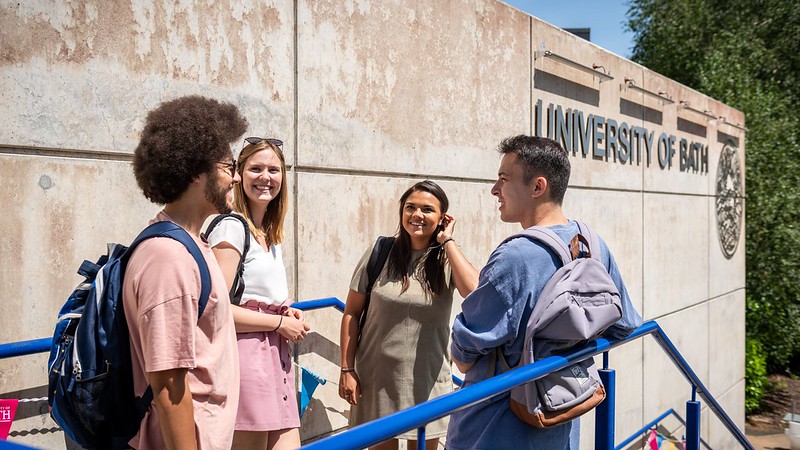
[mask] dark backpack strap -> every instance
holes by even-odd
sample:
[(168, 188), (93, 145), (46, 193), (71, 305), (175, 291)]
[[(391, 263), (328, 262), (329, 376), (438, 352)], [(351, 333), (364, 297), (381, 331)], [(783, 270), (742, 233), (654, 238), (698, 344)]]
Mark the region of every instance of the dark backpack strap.
[[(208, 303), (211, 286), (211, 278), (207, 263), (201, 251), (192, 237), (182, 228), (173, 222), (161, 221), (152, 224), (143, 230), (130, 245), (123, 258), (123, 267), (127, 267), (127, 262), (135, 249), (141, 242), (154, 237), (164, 237), (171, 238), (183, 244), (197, 263), (201, 280), (201, 290), (198, 302), (198, 320), (202, 315)], [(138, 416), (143, 418), (154, 398), (151, 386), (148, 386), (142, 397), (136, 400), (136, 405)]]
[(360, 343), (362, 332), (366, 319), (369, 306), (372, 288), (386, 263), (387, 259), (396, 238), (389, 236), (380, 236), (377, 240), (374, 246), (367, 264), (367, 281), (365, 303), (359, 322), (358, 337), (357, 339)]
[(250, 240), (249, 225), (244, 217), (236, 213), (229, 213), (227, 214), (219, 214), (212, 220), (203, 234), (203, 238), (207, 239), (215, 227), (223, 220), (227, 218), (233, 218), (241, 222), (244, 228), (244, 241), (242, 255), (242, 261), (248, 252), (250, 247)]
[[(128, 265), (128, 261), (136, 248), (140, 244), (148, 239), (156, 237), (165, 237), (174, 239), (182, 244), (194, 259), (200, 272), (200, 297), (197, 301), (197, 317), (199, 321), (208, 304), (208, 298), (211, 293), (211, 277), (206, 260), (193, 238), (182, 228), (174, 222), (165, 221), (152, 224), (143, 230), (133, 241), (121, 259), (123, 274)], [(142, 396), (136, 400), (136, 408), (138, 417), (143, 417), (153, 401), (153, 388), (148, 385)], [(124, 442), (120, 444), (128, 444)]]
[(230, 293), (229, 294), (230, 302), (235, 305), (238, 305), (244, 290), (244, 262), (250, 248), (250, 235), (249, 226), (245, 218), (238, 214), (234, 213), (217, 215), (210, 223), (202, 237), (207, 240), (213, 229), (223, 220), (227, 218), (234, 218), (240, 221), (243, 227), (244, 237), (243, 248), (237, 268), (236, 278), (232, 284)]
[(127, 265), (127, 260), (139, 244), (148, 239), (155, 237), (164, 237), (171, 238), (183, 244), (192, 256), (197, 264), (199, 269), (201, 281), (201, 289), (200, 296), (198, 300), (198, 319), (201, 317), (208, 302), (211, 286), (211, 279), (209, 270), (203, 254), (192, 237), (182, 228), (173, 222), (165, 221), (153, 223), (142, 231), (130, 245), (126, 254), (125, 265)]
[(602, 262), (601, 257), (601, 247), (600, 243), (599, 236), (593, 229), (586, 224), (579, 221), (576, 221), (579, 230), (579, 234), (583, 235), (587, 240), (587, 245), (592, 258), (598, 261)]
[(369, 295), (380, 273), (385, 265), (394, 242), (395, 238), (388, 236), (380, 236), (377, 240), (369, 259), (367, 266), (367, 270), (368, 280), (366, 290), (367, 295)]

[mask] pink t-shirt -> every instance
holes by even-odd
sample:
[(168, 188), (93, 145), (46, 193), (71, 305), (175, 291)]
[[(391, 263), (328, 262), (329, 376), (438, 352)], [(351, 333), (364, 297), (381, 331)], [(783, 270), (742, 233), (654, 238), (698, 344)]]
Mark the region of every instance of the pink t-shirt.
[[(189, 384), (193, 399), (195, 430), (199, 449), (230, 449), (239, 397), (239, 369), (236, 337), (225, 280), (209, 246), (199, 239), (195, 239), (207, 262), (212, 282), (209, 300), (202, 316), (198, 322), (198, 301), (201, 284), (198, 266), (190, 254), (181, 243), (170, 238), (152, 238), (140, 244), (131, 257), (124, 276), (123, 299), (127, 322), (130, 330), (134, 386), (137, 395), (143, 395), (148, 385), (147, 373), (187, 367)], [(135, 449), (165, 448), (155, 408), (151, 406), (142, 422), (139, 433), (130, 443)], [(170, 219), (162, 210), (151, 223)]]

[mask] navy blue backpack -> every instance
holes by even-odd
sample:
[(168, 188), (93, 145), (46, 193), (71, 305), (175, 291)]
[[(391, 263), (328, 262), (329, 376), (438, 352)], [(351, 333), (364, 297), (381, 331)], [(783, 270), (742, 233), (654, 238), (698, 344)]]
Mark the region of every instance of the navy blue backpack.
[(77, 272), (86, 278), (72, 293), (60, 311), (51, 346), (49, 361), (49, 381), (48, 400), (52, 416), (68, 437), (85, 449), (110, 449), (129, 448), (127, 442), (135, 436), (154, 396), (149, 386), (143, 397), (136, 397), (134, 391), (129, 332), (125, 318), (122, 297), (123, 279), (128, 260), (138, 244), (151, 237), (168, 237), (181, 242), (197, 262), (201, 277), (201, 291), (198, 318), (203, 314), (211, 288), (210, 274), (203, 255), (193, 239), (187, 232), (172, 222), (157, 222), (144, 229), (128, 248), (119, 244), (108, 244), (108, 254), (100, 257), (96, 263), (84, 261)]

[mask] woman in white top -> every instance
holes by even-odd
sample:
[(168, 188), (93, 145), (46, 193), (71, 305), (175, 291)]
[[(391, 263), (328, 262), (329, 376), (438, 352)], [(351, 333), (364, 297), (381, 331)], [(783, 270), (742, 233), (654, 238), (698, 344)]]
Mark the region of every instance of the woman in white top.
[(239, 156), (236, 165), (243, 181), (235, 186), (234, 199), (235, 212), (246, 218), (248, 229), (235, 216), (222, 219), (209, 233), (208, 239), (230, 288), (235, 278), (245, 245), (246, 233), (249, 234), (250, 244), (244, 259), (244, 290), (237, 307), (232, 308), (237, 334), (241, 378), (240, 399), (232, 449), (292, 449), (300, 446), (299, 419), (292, 366), (292, 351), (290, 342), (301, 342), (309, 329), (300, 311), (289, 307), (291, 303), (280, 246), (283, 236), (283, 224), (288, 204), (287, 190), (282, 187), (285, 174), (285, 164), (281, 140), (252, 137), (245, 139), (246, 144)]

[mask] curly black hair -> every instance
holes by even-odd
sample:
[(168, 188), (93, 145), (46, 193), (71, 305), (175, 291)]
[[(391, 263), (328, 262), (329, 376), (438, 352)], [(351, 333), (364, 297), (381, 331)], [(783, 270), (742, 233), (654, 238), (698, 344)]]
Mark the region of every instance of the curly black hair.
[(167, 204), (177, 200), (197, 176), (211, 171), (217, 162), (231, 158), (231, 144), (244, 134), (249, 123), (241, 114), (237, 106), (200, 96), (187, 96), (164, 102), (148, 113), (139, 143), (134, 153), (133, 165), (135, 177), (146, 198), (157, 204)]

